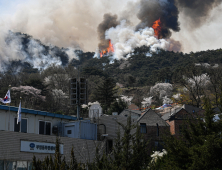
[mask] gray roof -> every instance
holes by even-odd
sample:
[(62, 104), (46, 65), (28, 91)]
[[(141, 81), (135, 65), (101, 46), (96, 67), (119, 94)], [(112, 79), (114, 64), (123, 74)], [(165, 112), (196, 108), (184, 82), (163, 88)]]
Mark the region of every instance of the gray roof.
[(185, 104), (181, 107), (183, 108), (189, 113), (193, 113), (193, 111), (198, 112), (202, 110), (203, 110), (203, 109), (190, 105)]
[(159, 126), (168, 126), (170, 125), (166, 123), (156, 112), (151, 109), (148, 109), (142, 116), (138, 118), (137, 122), (142, 123), (146, 123), (147, 126), (156, 126), (157, 122)]
[(141, 111), (139, 110), (134, 110), (126, 109), (124, 110), (119, 114), (122, 115), (126, 113), (132, 113), (136, 114), (141, 115)]
[(163, 115), (161, 118), (166, 121), (167, 120), (168, 120), (173, 116), (175, 115), (182, 110), (183, 110), (187, 111), (183, 108), (179, 108), (177, 109), (176, 109), (171, 112), (169, 112)]

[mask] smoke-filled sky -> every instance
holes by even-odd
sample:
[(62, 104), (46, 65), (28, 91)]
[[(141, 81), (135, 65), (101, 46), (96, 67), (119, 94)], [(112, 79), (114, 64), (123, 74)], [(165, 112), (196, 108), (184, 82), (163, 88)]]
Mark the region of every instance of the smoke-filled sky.
[[(122, 55), (131, 48), (139, 46), (135, 43), (146, 44), (150, 44), (155, 47), (162, 47), (166, 48), (167, 44), (164, 40), (158, 41), (154, 39), (152, 31), (147, 28), (151, 26), (154, 20), (160, 18), (163, 22), (163, 28), (162, 37), (174, 39), (168, 42), (174, 42), (176, 47), (180, 47), (176, 41), (179, 41), (182, 46), (181, 51), (186, 52), (221, 48), (222, 32), (221, 34), (222, 26), (221, 22), (222, 10), (221, 0), (156, 0), (113, 0), (111, 1), (105, 0), (19, 0), (0, 0), (0, 55), (6, 54), (3, 42), (8, 29), (14, 32), (20, 32), (28, 34), (39, 40), (47, 45), (54, 45), (67, 48), (80, 48), (85, 51), (96, 51), (106, 38), (113, 39), (119, 45), (113, 46), (117, 49), (119, 55)], [(109, 23), (108, 26), (102, 24), (107, 23), (106, 18), (111, 18), (109, 16), (114, 17), (114, 23)], [(122, 33), (119, 37), (115, 36), (120, 32)], [(134, 38), (132, 39), (126, 34), (128, 33)], [(145, 29), (140, 32), (135, 32), (140, 29)], [(126, 26), (122, 29), (120, 29), (124, 26), (123, 21)], [(148, 38), (150, 42), (146, 42)], [(123, 43), (123, 39), (126, 41)]]

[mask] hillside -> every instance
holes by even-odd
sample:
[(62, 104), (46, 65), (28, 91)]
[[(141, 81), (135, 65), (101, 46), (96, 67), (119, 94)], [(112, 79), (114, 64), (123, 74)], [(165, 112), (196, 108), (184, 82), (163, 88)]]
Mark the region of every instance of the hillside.
[[(94, 52), (85, 52), (75, 49), (66, 49), (53, 46), (48, 46), (43, 44), (38, 40), (33, 39), (32, 37), (25, 34), (10, 32), (9, 37), (7, 40), (9, 45), (17, 39), (19, 39), (20, 49), (15, 53), (22, 54), (26, 57), (19, 60), (17, 58), (5, 60), (4, 56), (0, 56), (2, 60), (1, 64), (5, 66), (1, 68), (0, 79), (0, 96), (4, 97), (10, 83), (12, 87), (12, 105), (17, 106), (21, 95), (24, 107), (66, 114), (75, 114), (75, 108), (68, 105), (69, 101), (69, 78), (77, 77), (79, 68), (80, 76), (88, 79), (88, 85), (89, 101), (92, 102), (95, 100), (95, 90), (102, 81), (104, 77), (111, 77), (115, 83), (117, 83), (123, 88), (118, 91), (118, 95), (134, 96), (133, 101), (139, 105), (143, 98), (149, 97), (149, 89), (157, 83), (170, 82), (173, 86), (172, 94), (178, 93), (178, 89), (182, 88), (184, 84), (182, 77), (192, 78), (204, 75), (206, 73), (211, 76), (219, 75), (222, 62), (222, 49), (204, 51), (193, 53), (185, 54), (181, 52), (176, 52), (160, 50), (156, 53), (151, 53), (149, 47), (144, 46), (135, 49), (133, 53), (125, 55), (129, 59), (113, 60), (112, 55), (103, 56), (102, 58), (96, 57)], [(160, 105), (163, 99), (155, 97), (156, 105)], [(198, 105), (202, 102), (194, 100), (188, 101), (192, 104)], [(212, 85), (204, 92), (212, 93)], [(215, 79), (218, 83), (220, 77)], [(217, 70), (212, 70), (212, 68), (217, 68)], [(202, 92), (197, 95), (202, 95)]]

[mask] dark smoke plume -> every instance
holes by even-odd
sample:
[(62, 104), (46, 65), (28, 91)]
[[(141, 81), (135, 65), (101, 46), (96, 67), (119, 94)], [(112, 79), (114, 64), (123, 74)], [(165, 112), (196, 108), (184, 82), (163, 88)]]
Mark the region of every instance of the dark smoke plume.
[(192, 26), (196, 26), (195, 27), (199, 26), (206, 20), (210, 13), (213, 8), (221, 4), (222, 0), (176, 0), (177, 5), (180, 9), (180, 12), (182, 9), (184, 13), (185, 11), (185, 16), (186, 16), (190, 17), (192, 22)]
[(137, 16), (141, 21), (137, 26), (137, 30), (142, 29), (148, 26), (148, 27), (152, 27), (153, 23), (157, 20), (160, 19), (161, 21), (161, 29), (160, 38), (168, 38), (172, 35), (171, 34), (170, 28), (171, 29), (174, 31), (178, 31), (180, 30), (179, 26), (178, 17), (179, 13), (178, 9), (175, 5), (175, 4), (174, 0), (164, 0), (166, 1), (160, 0), (141, 0), (140, 3), (140, 10)]
[(100, 39), (99, 48), (101, 50), (106, 49), (109, 45), (109, 40), (105, 39), (105, 34), (106, 30), (107, 30), (112, 27), (116, 27), (119, 23), (119, 21), (117, 21), (117, 15), (113, 15), (108, 13), (106, 14), (104, 14), (102, 23), (99, 24), (97, 29), (98, 33), (99, 41)]

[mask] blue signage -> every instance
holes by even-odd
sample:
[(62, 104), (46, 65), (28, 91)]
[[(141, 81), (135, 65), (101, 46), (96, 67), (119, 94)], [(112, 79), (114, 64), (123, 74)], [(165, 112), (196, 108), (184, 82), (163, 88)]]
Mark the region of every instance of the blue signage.
[(30, 148), (34, 148), (35, 146), (35, 144), (34, 143), (30, 143), (29, 147), (30, 145)]

